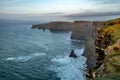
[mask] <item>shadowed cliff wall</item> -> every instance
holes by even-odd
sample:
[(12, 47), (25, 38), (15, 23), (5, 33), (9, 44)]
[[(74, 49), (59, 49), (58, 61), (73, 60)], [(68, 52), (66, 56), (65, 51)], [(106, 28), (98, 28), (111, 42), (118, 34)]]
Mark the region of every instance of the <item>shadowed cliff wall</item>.
[(72, 24), (74, 24), (74, 26), (72, 30), (71, 39), (84, 40), (87, 38), (85, 37), (91, 36), (94, 40), (96, 37), (97, 33), (97, 29), (102, 27), (103, 25), (104, 27), (104, 22), (102, 21), (76, 21)]
[(87, 62), (86, 62), (88, 70), (89, 69), (91, 69), (96, 66), (96, 60), (97, 62), (96, 57), (96, 55), (94, 53), (95, 50), (94, 41), (95, 40), (97, 35), (98, 35), (97, 30), (103, 27), (105, 22), (103, 21), (75, 21), (74, 24), (74, 26), (72, 30), (71, 39), (84, 40), (85, 40), (85, 49), (83, 55), (84, 56), (87, 58)]

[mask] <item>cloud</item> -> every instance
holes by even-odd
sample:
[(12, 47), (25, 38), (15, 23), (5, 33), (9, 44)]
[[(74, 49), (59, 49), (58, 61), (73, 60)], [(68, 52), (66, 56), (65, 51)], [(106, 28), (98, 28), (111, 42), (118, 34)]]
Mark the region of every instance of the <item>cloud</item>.
[(99, 4), (110, 4), (113, 3), (111, 4), (116, 3), (120, 3), (120, 0), (90, 0), (92, 1)]
[(65, 14), (61, 12), (57, 12), (55, 13), (46, 13), (49, 14)]
[(88, 11), (90, 12), (77, 13), (73, 14), (65, 15), (65, 17), (72, 17), (70, 18), (78, 17), (82, 17), (80, 18), (85, 17), (100, 16), (107, 16), (116, 15), (120, 15), (120, 12), (96, 12)]

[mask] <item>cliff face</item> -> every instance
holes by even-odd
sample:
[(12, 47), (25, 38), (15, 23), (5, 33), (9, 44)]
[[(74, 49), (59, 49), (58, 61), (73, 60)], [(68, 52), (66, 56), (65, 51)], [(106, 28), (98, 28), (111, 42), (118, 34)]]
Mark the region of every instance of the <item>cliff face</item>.
[(32, 28), (46, 29), (50, 29), (48, 30), (55, 32), (56, 31), (60, 31), (65, 32), (63, 31), (67, 32), (71, 31), (73, 26), (73, 23), (71, 22), (63, 22), (57, 21), (59, 22), (52, 22), (43, 24), (33, 25)]
[(95, 67), (96, 65), (96, 60), (97, 62), (96, 57), (96, 55), (94, 53), (95, 48), (94, 43), (94, 41), (92, 37), (90, 37), (86, 39), (85, 44), (85, 49), (83, 55), (84, 56), (87, 58), (87, 63), (86, 61), (87, 67), (87, 69), (91, 69)]
[(120, 80), (120, 18), (112, 20), (106, 22), (103, 28), (101, 28), (98, 32), (97, 38), (95, 40), (95, 51), (97, 60), (96, 67), (95, 66), (92, 70), (88, 71), (90, 73), (89, 77), (94, 78), (95, 78), (95, 80)]
[[(85, 40), (86, 34), (88, 33), (92, 34), (90, 33), (92, 32), (91, 29), (92, 22), (86, 21), (75, 21), (74, 24), (74, 26), (72, 30), (71, 39), (84, 40)], [(89, 29), (89, 32), (88, 31)]]
[(74, 24), (74, 26), (72, 30), (71, 39), (84, 40), (85, 40), (85, 49), (83, 55), (84, 56), (87, 58), (87, 62), (86, 62), (88, 70), (89, 69), (90, 69), (96, 66), (96, 58), (94, 53), (93, 55), (95, 48), (94, 41), (96, 38), (97, 34), (97, 30), (103, 27), (105, 22), (101, 21), (75, 21)]
[(85, 37), (92, 36), (95, 40), (95, 38), (97, 34), (97, 29), (102, 27), (103, 26), (105, 22), (101, 21), (75, 21), (74, 24), (74, 28), (73, 26), (72, 32), (71, 39), (84, 40), (87, 38)]
[(50, 27), (51, 25), (50, 30), (51, 31), (67, 31), (68, 32), (72, 30), (73, 24), (72, 22), (51, 22), (50, 25), (51, 23)]
[(67, 32), (72, 31), (71, 38), (71, 39), (80, 40), (85, 40), (86, 37), (91, 36), (95, 39), (95, 38), (97, 34), (97, 29), (103, 26), (104, 24), (104, 22), (102, 21), (82, 21), (68, 22), (63, 22), (57, 21), (59, 22), (52, 22), (43, 24), (33, 25), (32, 28), (46, 29), (50, 29), (49, 30), (54, 32), (57, 31), (63, 31), (61, 32), (66, 31)]

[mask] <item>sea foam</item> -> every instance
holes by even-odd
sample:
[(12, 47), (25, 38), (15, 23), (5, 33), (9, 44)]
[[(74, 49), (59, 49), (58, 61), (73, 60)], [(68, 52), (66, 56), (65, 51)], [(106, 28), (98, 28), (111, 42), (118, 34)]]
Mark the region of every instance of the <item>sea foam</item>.
[[(53, 62), (54, 65), (54, 67), (52, 66), (52, 70), (55, 71), (57, 74), (57, 76), (61, 78), (61, 80), (85, 80), (85, 70), (86, 70), (86, 64), (85, 63), (86, 63), (86, 58), (82, 56), (80, 56), (81, 55), (81, 52), (83, 53), (82, 51), (83, 51), (83, 49), (79, 50), (79, 51), (81, 51), (81, 52), (79, 52), (79, 54), (77, 53), (77, 55), (79, 56), (78, 58), (72, 58), (67, 55), (66, 56), (60, 56), (59, 57), (58, 56), (50, 60)], [(78, 50), (77, 50), (78, 53)]]
[(33, 54), (32, 54), (25, 56), (12, 57), (9, 57), (5, 60), (12, 61), (20, 61), (24, 62), (36, 57), (41, 57), (46, 55), (46, 53), (35, 53)]

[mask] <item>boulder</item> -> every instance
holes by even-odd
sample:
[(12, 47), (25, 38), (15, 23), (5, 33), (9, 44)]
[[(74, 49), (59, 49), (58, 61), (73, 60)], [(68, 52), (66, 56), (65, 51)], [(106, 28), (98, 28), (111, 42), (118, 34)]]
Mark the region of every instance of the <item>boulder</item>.
[(71, 50), (71, 52), (69, 56), (70, 57), (77, 58), (77, 56), (74, 52), (74, 50)]

